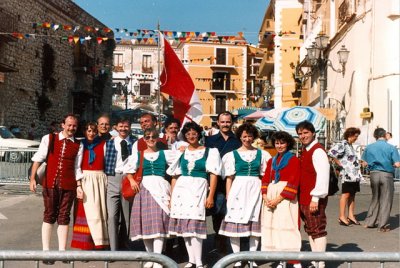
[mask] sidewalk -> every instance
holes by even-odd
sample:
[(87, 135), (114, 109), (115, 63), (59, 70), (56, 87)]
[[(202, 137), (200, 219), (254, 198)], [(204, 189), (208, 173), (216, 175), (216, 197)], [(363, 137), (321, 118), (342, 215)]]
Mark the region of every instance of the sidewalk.
[[(7, 219), (0, 218), (0, 228), (1, 232), (0, 249), (5, 250), (41, 250), (41, 238), (40, 234), (43, 206), (41, 194), (31, 194), (26, 190), (28, 186), (0, 186), (0, 211)], [(327, 251), (366, 252), (400, 252), (400, 234), (399, 229), (400, 202), (399, 197), (400, 183), (396, 181), (395, 186), (396, 191), (393, 203), (390, 222), (391, 232), (381, 233), (374, 229), (366, 229), (361, 226), (344, 227), (338, 224), (338, 206), (340, 194), (330, 197), (327, 210), (328, 222), (328, 244)], [(357, 219), (362, 222), (365, 218), (371, 197), (369, 183), (361, 184), (361, 192), (356, 195), (356, 205)], [(220, 257), (213, 248), (213, 232), (208, 218), (209, 236), (204, 242), (203, 253), (203, 261), (211, 267)], [(178, 247), (169, 255), (183, 267), (187, 262), (186, 251), (184, 247)], [(33, 262), (6, 262), (4, 267), (35, 267)], [(85, 263), (77, 262), (74, 267), (104, 267), (104, 262), (95, 262)], [(109, 265), (109, 267), (140, 267), (139, 263), (117, 262)], [(352, 267), (378, 267), (379, 263), (354, 263)], [(309, 251), (308, 239), (302, 228), (303, 251)], [(45, 266), (40, 263), (40, 267), (72, 267), (58, 261), (54, 266)], [(326, 267), (347, 267), (346, 263), (329, 263)], [(133, 245), (135, 250), (144, 250), (140, 242), (135, 242)], [(52, 248), (56, 248), (57, 239), (54, 231), (52, 242)], [(390, 268), (399, 267), (399, 263), (389, 263), (384, 266)], [(275, 267), (277, 263), (269, 263), (260, 265), (262, 267)]]

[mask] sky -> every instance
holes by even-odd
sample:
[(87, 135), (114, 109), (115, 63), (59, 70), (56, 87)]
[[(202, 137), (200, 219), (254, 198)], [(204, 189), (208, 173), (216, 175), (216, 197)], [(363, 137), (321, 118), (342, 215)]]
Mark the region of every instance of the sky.
[(118, 28), (134, 31), (138, 29), (143, 29), (152, 30), (157, 29), (157, 22), (159, 22), (161, 30), (189, 32), (215, 32), (219, 35), (237, 35), (238, 32), (243, 32), (245, 37), (249, 43), (257, 44), (258, 40), (258, 34), (265, 11), (268, 5), (269, 0), (158, 0), (72, 0), (77, 4), (108, 27), (113, 29)]

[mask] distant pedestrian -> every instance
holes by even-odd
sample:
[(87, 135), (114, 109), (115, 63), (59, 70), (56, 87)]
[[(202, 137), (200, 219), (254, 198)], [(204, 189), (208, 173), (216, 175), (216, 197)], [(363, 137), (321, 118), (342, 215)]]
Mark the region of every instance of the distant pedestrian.
[(28, 139), (30, 140), (34, 140), (35, 138), (35, 123), (31, 123), (30, 128), (28, 132)]
[[(33, 164), (30, 176), (30, 190), (36, 193), (36, 187), (35, 174), (41, 162), (44, 162), (48, 153), (47, 168), (46, 175), (43, 184), (44, 213), (43, 217), (42, 236), (43, 250), (47, 252), (50, 248), (51, 235), (54, 224), (57, 220), (58, 226), (57, 232), (58, 240), (58, 246), (60, 251), (65, 251), (67, 242), (71, 208), (76, 196), (77, 183), (76, 181), (82, 178), (81, 166), (83, 151), (83, 144), (74, 138), (78, 125), (78, 119), (74, 114), (69, 114), (64, 117), (62, 124), (62, 132), (54, 134), (50, 139), (51, 134), (45, 135), (42, 139), (38, 150), (32, 158)], [(49, 261), (43, 261), (47, 264), (52, 264), (55, 262)]]
[[(344, 140), (336, 144), (329, 150), (328, 154), (335, 162), (340, 169), (340, 176), (342, 184), (342, 193), (339, 204), (339, 225), (348, 226), (352, 224), (359, 225), (361, 224), (356, 220), (354, 212), (355, 208), (355, 194), (360, 191), (360, 183), (362, 176), (360, 169), (361, 166), (357, 154), (352, 145), (357, 139), (361, 132), (359, 128), (350, 127), (345, 131), (343, 136)], [(349, 209), (346, 217), (346, 207)]]
[(372, 198), (365, 221), (364, 227), (369, 228), (373, 228), (378, 227), (378, 231), (385, 232), (390, 231), (389, 223), (388, 223), (393, 202), (394, 188), (394, 178), (395, 167), (400, 167), (400, 157), (397, 149), (392, 145), (387, 143), (386, 138), (386, 131), (382, 128), (378, 128), (374, 130), (374, 135), (376, 142), (367, 146), (362, 156), (362, 160), (366, 162), (370, 171), (370, 177), (372, 194)]
[[(327, 236), (326, 225), (327, 221), (325, 212), (328, 201), (329, 178), (330, 166), (328, 157), (323, 147), (316, 139), (315, 128), (311, 122), (307, 121), (303, 121), (296, 125), (296, 131), (303, 147), (300, 158), (300, 175), (299, 194), (300, 216), (304, 224), (304, 228), (308, 236), (312, 252), (326, 252)], [(321, 261), (319, 263), (312, 261), (312, 267), (325, 268), (325, 262)]]

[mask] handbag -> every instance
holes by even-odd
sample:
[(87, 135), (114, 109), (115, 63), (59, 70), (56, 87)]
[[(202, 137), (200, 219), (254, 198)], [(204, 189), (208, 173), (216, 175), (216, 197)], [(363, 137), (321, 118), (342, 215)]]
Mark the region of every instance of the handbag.
[[(121, 193), (124, 199), (131, 202), (133, 200), (136, 193), (132, 188), (130, 184), (130, 182), (127, 176), (122, 177), (121, 188)], [(139, 185), (142, 180), (143, 164), (144, 152), (142, 151), (141, 150), (140, 155), (139, 167), (136, 172), (133, 176), (133, 178), (138, 184)]]
[[(49, 145), (45, 161), (41, 163), (36, 172), (35, 176), (35, 180), (37, 185), (43, 185), (43, 180), (45, 179), (47, 168), (47, 163), (50, 150), (51, 151), (53, 151), (54, 145), (54, 135), (52, 132), (49, 136)], [(28, 177), (29, 179), (32, 171), (32, 169), (33, 163), (32, 163), (28, 170)]]

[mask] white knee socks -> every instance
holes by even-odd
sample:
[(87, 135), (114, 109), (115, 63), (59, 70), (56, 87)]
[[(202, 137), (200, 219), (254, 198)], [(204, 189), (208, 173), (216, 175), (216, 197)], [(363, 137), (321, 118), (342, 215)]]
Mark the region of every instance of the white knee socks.
[(237, 253), (240, 252), (240, 237), (230, 237), (230, 241), (233, 253)]
[(68, 236), (68, 232), (69, 226), (67, 225), (58, 225), (57, 232), (59, 248), (60, 251), (65, 251), (66, 249), (67, 240)]
[(54, 224), (50, 224), (45, 222), (43, 222), (42, 227), (42, 246), (44, 251), (49, 251), (50, 249), (50, 245), (51, 235)]
[(149, 252), (153, 252), (154, 248), (153, 247), (153, 239), (143, 239), (143, 240), (145, 247), (146, 251)]
[(153, 242), (153, 252), (156, 253), (160, 253), (161, 255), (162, 251), (164, 242), (164, 238), (155, 238)]
[(257, 237), (251, 236), (249, 240), (249, 251), (257, 251), (260, 239), (261, 238)]
[(185, 244), (188, 254), (189, 258), (189, 262), (195, 264), (195, 256), (194, 251), (191, 245), (191, 238), (189, 237), (184, 237), (184, 240)]
[(194, 256), (195, 260), (196, 267), (204, 265), (202, 263), (202, 244), (203, 240), (199, 238), (195, 237), (192, 237), (191, 240), (191, 246), (193, 249)]

